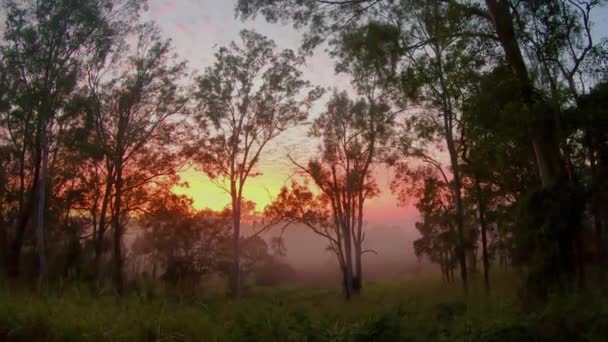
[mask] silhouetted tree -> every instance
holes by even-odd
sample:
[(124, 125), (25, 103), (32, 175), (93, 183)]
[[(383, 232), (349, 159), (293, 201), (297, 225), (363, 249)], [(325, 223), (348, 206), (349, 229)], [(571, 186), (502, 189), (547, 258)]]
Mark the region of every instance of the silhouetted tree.
[(195, 96), (199, 103), (198, 119), (203, 129), (208, 131), (194, 149), (194, 158), (206, 174), (230, 195), (233, 220), (233, 257), (232, 294), (238, 298), (241, 294), (240, 273), (241, 209), (245, 185), (248, 179), (259, 174), (255, 169), (267, 144), (288, 129), (304, 121), (312, 104), (323, 93), (317, 88), (311, 89), (309, 83), (301, 78), (301, 73), (298, 69), (305, 60), (290, 50), (276, 51), (275, 42), (253, 31), (241, 31), (241, 44), (233, 43), (226, 47), (221, 47), (215, 56), (216, 60), (214, 64), (206, 69), (203, 75), (197, 78)]
[(13, 140), (19, 153), (20, 202), (18, 218), (15, 222), (14, 234), (9, 251), (8, 275), (15, 276), (19, 273), (19, 260), (27, 226), (35, 208), (36, 240), (36, 249), (38, 256), (39, 278), (44, 281), (48, 273), (47, 260), (47, 227), (46, 223), (49, 180), (49, 151), (56, 138), (56, 124), (66, 116), (66, 106), (78, 84), (83, 60), (94, 54), (94, 50), (103, 48), (109, 37), (115, 34), (123, 21), (137, 19), (137, 12), (142, 2), (138, 0), (94, 1), (62, 1), (40, 0), (14, 1), (3, 1), (2, 7), (6, 17), (4, 35), (1, 51), (7, 76), (16, 96), (9, 110), (15, 125), (10, 128), (15, 133), (20, 132)]
[(97, 70), (101, 73), (90, 73), (89, 88), (92, 99), (92, 114), (95, 125), (96, 134), (105, 160), (106, 174), (104, 197), (97, 232), (96, 263), (98, 264), (105, 230), (106, 210), (111, 209), (109, 214), (113, 231), (113, 244), (114, 278), (116, 288), (121, 294), (123, 287), (123, 273), (124, 257), (122, 247), (122, 238), (129, 213), (141, 203), (142, 194), (138, 193), (146, 185), (165, 177), (174, 176), (180, 164), (179, 154), (180, 128), (186, 109), (187, 99), (179, 83), (185, 75), (185, 64), (176, 60), (169, 41), (161, 39), (156, 26), (143, 24), (136, 29), (136, 44), (132, 50), (122, 51), (125, 55), (115, 56), (109, 67), (117, 73), (108, 80), (99, 77), (104, 69)]

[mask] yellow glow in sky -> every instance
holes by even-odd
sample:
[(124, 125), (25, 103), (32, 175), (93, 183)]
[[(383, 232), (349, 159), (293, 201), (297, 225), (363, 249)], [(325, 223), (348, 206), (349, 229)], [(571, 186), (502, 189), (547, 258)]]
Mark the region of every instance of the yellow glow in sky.
[[(189, 182), (189, 187), (176, 187), (172, 190), (177, 194), (189, 196), (193, 201), (193, 206), (197, 211), (207, 208), (219, 211), (230, 205), (230, 196), (209, 179), (203, 172), (191, 167), (179, 173), (183, 181)], [(406, 207), (397, 207), (397, 197), (391, 193), (389, 189), (390, 176), (385, 172), (377, 172), (376, 177), (381, 190), (380, 196), (366, 200), (365, 221), (370, 223), (391, 224), (398, 224), (417, 215), (415, 209), (411, 205)], [(255, 202), (257, 211), (261, 211), (276, 198), (282, 186), (289, 185), (293, 171), (276, 161), (265, 165), (262, 176), (250, 178), (245, 185), (244, 194), (245, 199)], [(313, 192), (317, 190), (313, 187)]]
[[(193, 202), (193, 207), (198, 210), (208, 208), (214, 210), (221, 210), (230, 204), (231, 201), (228, 193), (219, 187), (206, 176), (202, 171), (197, 171), (193, 167), (179, 173), (183, 181), (189, 183), (189, 187), (176, 187), (173, 189), (174, 193), (192, 198)], [(283, 173), (279, 172), (266, 171), (260, 176), (248, 179), (245, 184), (244, 193), (245, 199), (256, 203), (259, 211), (263, 210), (265, 206), (271, 203), (287, 180), (288, 176)]]

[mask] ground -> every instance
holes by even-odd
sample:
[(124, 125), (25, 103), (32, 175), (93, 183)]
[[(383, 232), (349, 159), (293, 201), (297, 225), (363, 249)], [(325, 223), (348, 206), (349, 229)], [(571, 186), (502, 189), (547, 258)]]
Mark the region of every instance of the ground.
[(0, 341), (608, 341), (608, 297), (595, 290), (554, 297), (538, 303), (524, 303), (517, 295), (517, 277), (510, 273), (493, 277), (493, 292), (486, 296), (477, 279), (468, 296), (464, 297), (458, 284), (449, 285), (432, 275), (367, 284), (361, 297), (346, 303), (337, 289), (311, 288), (251, 288), (243, 299), (235, 301), (216, 291), (175, 291), (144, 284), (133, 285), (127, 297), (119, 299), (109, 291), (93, 294), (87, 286), (63, 286), (42, 295), (23, 290), (3, 288), (0, 294)]

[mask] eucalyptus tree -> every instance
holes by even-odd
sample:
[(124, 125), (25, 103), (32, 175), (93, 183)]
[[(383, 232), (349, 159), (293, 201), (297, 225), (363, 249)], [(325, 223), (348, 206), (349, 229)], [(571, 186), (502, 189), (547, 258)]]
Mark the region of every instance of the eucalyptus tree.
[(241, 234), (240, 230), (243, 198), (243, 192), (248, 179), (260, 175), (256, 168), (268, 144), (288, 129), (304, 122), (312, 105), (322, 94), (321, 89), (311, 87), (309, 83), (303, 79), (299, 68), (304, 62), (304, 58), (289, 50), (278, 51), (273, 41), (255, 32), (245, 30), (240, 33), (241, 43), (233, 42), (227, 46), (219, 48), (215, 55), (216, 61), (196, 79), (196, 89), (194, 96), (199, 105), (196, 117), (201, 126), (201, 138), (193, 150), (194, 158), (205, 173), (230, 195), (231, 200), (233, 231), (233, 261), (231, 285), (232, 295), (238, 298), (241, 294), (241, 283), (240, 248)]
[[(530, 202), (542, 203), (541, 207), (530, 207), (529, 211), (534, 213), (535, 219), (530, 222), (529, 230), (537, 230), (543, 226), (554, 233), (552, 238), (558, 246), (555, 258), (560, 259), (561, 273), (572, 273), (574, 269), (572, 244), (567, 240), (572, 238), (571, 233), (560, 235), (560, 232), (573, 232), (580, 223), (580, 211), (577, 207), (579, 201), (569, 201), (578, 192), (568, 171), (568, 151), (563, 151), (559, 120), (560, 108), (553, 105), (544, 92), (542, 84), (535, 82), (535, 66), (540, 64), (539, 71), (561, 83), (565, 83), (569, 93), (575, 93), (582, 88), (580, 83), (583, 66), (593, 60), (599, 61), (604, 48), (594, 43), (591, 27), (592, 11), (603, 5), (605, 1), (559, 1), (533, 2), (490, 0), (477, 2), (453, 0), (422, 1), (410, 0), (395, 1), (373, 0), (346, 0), (330, 1), (316, 0), (298, 1), (240, 0), (235, 9), (243, 20), (260, 14), (271, 22), (291, 22), (297, 27), (305, 28), (303, 47), (309, 51), (336, 33), (350, 31), (355, 27), (377, 22), (395, 26), (405, 33), (403, 37), (405, 52), (413, 48), (428, 47), (439, 41), (449, 38), (477, 37), (485, 42), (484, 51), (489, 54), (499, 50), (517, 85), (517, 92), (525, 105), (522, 120), (525, 124), (524, 128), (534, 152), (534, 159), (541, 184), (540, 189), (529, 194), (536, 199)], [(429, 40), (408, 29), (417, 25), (410, 9), (421, 6), (441, 9), (434, 18), (430, 18), (430, 24), (440, 27), (455, 14), (459, 17), (458, 22), (468, 29), (445, 33), (440, 30), (433, 30)], [(570, 213), (566, 220), (556, 218), (558, 213)], [(539, 247), (541, 253), (547, 249)], [(559, 89), (562, 85), (552, 86)]]
[[(343, 221), (344, 217), (342, 205), (347, 204), (342, 201), (342, 196), (339, 192), (343, 189), (338, 182), (332, 183), (332, 179), (321, 179), (322, 173), (313, 171), (305, 166), (301, 166), (304, 172), (310, 172), (311, 178), (316, 175), (317, 180), (323, 180), (325, 183), (319, 194), (313, 193), (307, 178), (303, 183), (292, 181), (291, 187), (284, 186), (273, 202), (265, 208), (264, 213), (265, 221), (271, 225), (280, 225), (283, 231), (290, 226), (300, 224), (327, 240), (327, 250), (333, 253), (337, 260), (342, 278), (341, 285), (347, 300), (353, 296), (356, 284), (352, 258), (354, 234), (350, 229), (356, 228), (352, 225), (346, 227)], [(329, 176), (326, 172), (325, 176)]]
[[(350, 24), (358, 22), (364, 24), (370, 20), (386, 18), (387, 22), (399, 23), (400, 19), (398, 16), (407, 15), (406, 8), (422, 3), (418, 1), (346, 0), (330, 1), (317, 0), (299, 1), (294, 0), (278, 2), (266, 0), (239, 0), (236, 9), (242, 18), (250, 18), (260, 13), (269, 21), (291, 21), (297, 26), (309, 29), (305, 37), (304, 47), (313, 47), (319, 44), (328, 36), (341, 30), (351, 28)], [(427, 3), (432, 5), (441, 6), (459, 10), (466, 15), (470, 22), (483, 22), (484, 26), (492, 26), (493, 34), (486, 37), (495, 38), (504, 52), (506, 60), (516, 78), (520, 83), (522, 95), (532, 106), (540, 100), (534, 97), (534, 86), (530, 78), (527, 64), (522, 53), (516, 30), (510, 1), (487, 0), (482, 3), (454, 0), (439, 0)], [(531, 125), (530, 139), (535, 147), (539, 173), (545, 187), (551, 187), (558, 178), (563, 166), (552, 128), (544, 128), (539, 124)], [(544, 118), (542, 109), (531, 111), (531, 115), (538, 115), (538, 119)], [(411, 22), (403, 23), (409, 26)]]
[[(535, 38), (541, 37), (544, 41), (532, 43), (534, 54), (544, 54), (538, 58), (558, 66), (558, 71), (568, 84), (576, 81), (586, 56), (602, 50), (601, 46), (593, 43), (592, 30), (592, 11), (606, 3), (601, 0), (587, 2), (571, 1), (526, 2), (491, 0), (476, 2), (453, 0), (439, 0), (426, 3), (461, 11), (466, 20), (478, 28), (465, 33), (494, 41), (502, 48), (506, 62), (520, 87), (520, 94), (530, 107), (529, 137), (535, 150), (538, 172), (545, 188), (550, 188), (565, 172), (556, 140), (555, 126), (542, 124), (543, 120), (554, 120), (541, 96), (536, 96), (536, 88), (530, 74), (530, 62), (522, 52), (522, 46)], [(252, 18), (261, 13), (269, 22), (291, 22), (298, 27), (307, 27), (303, 48), (313, 48), (335, 33), (350, 29), (353, 23), (365, 24), (371, 20), (383, 20), (389, 23), (399, 24), (399, 16), (407, 15), (407, 8), (420, 2), (413, 0), (394, 1), (374, 0), (339, 0), (335, 1), (313, 0), (299, 1), (239, 0), (235, 10), (242, 19)], [(558, 56), (554, 53), (561, 47), (566, 47), (567, 53)], [(410, 26), (410, 22), (401, 23)]]
[(405, 173), (401, 171), (399, 180), (403, 183), (403, 176), (410, 177), (409, 192), (413, 197), (417, 198), (416, 207), (421, 214), (422, 220), (416, 223), (415, 227), (422, 236), (413, 243), (415, 254), (419, 257), (426, 255), (431, 261), (439, 264), (445, 279), (449, 282), (454, 281), (454, 269), (457, 263), (456, 238), (455, 230), (453, 227), (452, 192), (449, 185), (433, 166), (428, 165)]
[[(374, 166), (381, 161), (392, 130), (395, 115), (380, 92), (376, 92), (376, 85), (367, 78), (359, 78), (358, 89), (365, 94), (356, 100), (352, 100), (345, 92), (339, 93), (335, 91), (327, 103), (326, 110), (315, 120), (309, 132), (309, 136), (320, 139), (319, 154), (305, 163), (291, 160), (306, 180), (305, 184), (293, 183), (291, 189), (284, 187), (278, 197), (265, 212), (266, 219), (272, 223), (289, 225), (299, 223), (309, 227), (312, 231), (328, 240), (329, 248), (337, 257), (343, 278), (343, 285), (347, 299), (360, 291), (363, 279), (362, 256), (373, 251), (364, 249), (365, 232), (363, 228), (365, 200), (377, 196), (379, 189), (374, 179)], [(307, 184), (313, 183), (317, 190), (311, 190)]]
[(606, 212), (608, 205), (608, 184), (606, 176), (608, 171), (608, 141), (605, 127), (607, 123), (606, 108), (608, 101), (608, 83), (602, 82), (593, 87), (588, 94), (582, 95), (579, 99), (577, 105), (569, 114), (574, 122), (573, 126), (582, 129), (585, 133), (579, 138), (584, 152), (579, 163), (588, 168), (587, 172), (583, 172), (583, 181), (587, 181), (590, 211), (593, 216), (593, 222), (595, 245), (599, 269), (600, 280), (605, 281), (606, 265), (606, 234), (605, 229), (608, 219)]
[[(400, 98), (400, 105), (412, 106), (404, 101), (409, 99), (421, 109), (423, 116), (436, 116), (438, 120), (427, 120), (427, 123), (439, 124), (429, 131), (430, 126), (418, 125), (409, 125), (423, 131), (403, 133), (418, 135), (417, 139), (438, 139), (442, 141), (440, 146), (447, 149), (451, 176), (450, 186), (453, 192), (453, 201), (455, 226), (458, 239), (456, 249), (460, 264), (463, 287), (467, 288), (466, 236), (464, 220), (464, 207), (462, 199), (462, 179), (458, 147), (459, 119), (463, 100), (470, 85), (468, 83), (475, 78), (479, 68), (483, 65), (483, 58), (490, 58), (479, 51), (484, 45), (475, 37), (468, 37), (469, 24), (463, 20), (460, 11), (434, 4), (420, 2), (407, 7), (400, 16), (401, 22), (408, 22), (409, 26), (371, 22), (364, 26), (341, 35), (334, 43), (340, 51), (339, 56), (343, 60), (357, 50), (362, 50), (376, 62), (387, 66), (379, 76), (384, 79), (382, 86)], [(417, 155), (425, 162), (431, 151), (426, 151), (424, 155)], [(367, 63), (368, 68), (374, 63)]]
[[(292, 11), (318, 9), (307, 19), (332, 22), (332, 24), (311, 27), (311, 35), (320, 34), (320, 30), (332, 31), (341, 29), (339, 22), (341, 16), (351, 17), (343, 24), (349, 27), (349, 31), (341, 34), (331, 42), (335, 47), (336, 55), (344, 62), (364, 51), (368, 59), (384, 66), (381, 73), (376, 76), (385, 80), (381, 83), (385, 90), (392, 87), (402, 90), (396, 94), (402, 104), (407, 97), (417, 97), (443, 118), (442, 133), (448, 149), (453, 177), (451, 185), (456, 213), (458, 240), (457, 254), (459, 258), (463, 288), (467, 290), (467, 275), (465, 241), (465, 234), (458, 153), (455, 140), (458, 105), (454, 102), (460, 97), (463, 80), (462, 74), (474, 67), (470, 55), (465, 52), (469, 42), (460, 37), (470, 29), (461, 19), (459, 10), (457, 16), (448, 6), (413, 1), (396, 4), (382, 2), (348, 1), (326, 3), (324, 6), (314, 1), (310, 1)], [(236, 8), (246, 15), (252, 10), (246, 5), (258, 6), (268, 18), (271, 8), (287, 16), (290, 9), (276, 8), (269, 4), (241, 1), (242, 8)], [(387, 23), (381, 20), (381, 14), (387, 14), (391, 19)], [(350, 24), (353, 19), (360, 19), (364, 24)], [(338, 8), (342, 14), (337, 14)]]
[[(133, 46), (117, 50), (107, 63), (101, 63), (98, 68), (92, 67), (88, 73), (89, 114), (94, 122), (94, 136), (97, 140), (105, 169), (105, 190), (98, 189), (103, 194), (103, 202), (99, 212), (99, 222), (96, 233), (96, 266), (99, 271), (100, 254), (106, 229), (106, 217), (109, 217), (113, 233), (113, 276), (116, 288), (121, 294), (123, 289), (124, 255), (122, 245), (126, 222), (133, 211), (141, 209), (146, 201), (146, 191), (169, 186), (177, 181), (176, 173), (182, 163), (181, 146), (184, 129), (184, 118), (188, 113), (188, 100), (182, 82), (186, 76), (186, 66), (173, 51), (170, 41), (162, 38), (157, 27), (152, 24), (142, 24), (135, 27), (133, 34), (135, 42)], [(109, 71), (110, 77), (102, 77)]]
[(78, 84), (82, 60), (96, 51), (103, 51), (110, 37), (118, 33), (125, 22), (136, 20), (138, 11), (142, 4), (142, 0), (101, 0), (79, 1), (31, 0), (21, 1), (7, 0), (1, 4), (6, 17), (4, 35), (1, 50), (6, 71), (15, 89), (16, 97), (10, 113), (21, 119), (21, 135), (34, 138), (29, 149), (25, 140), (19, 142), (24, 156), (20, 159), (23, 166), (28, 158), (32, 165), (26, 171), (26, 166), (21, 167), (21, 179), (30, 179), (22, 182), (19, 216), (15, 224), (14, 235), (9, 252), (9, 275), (16, 276), (19, 270), (19, 258), (28, 223), (36, 207), (36, 235), (39, 273), (42, 280), (47, 274), (45, 217), (48, 184), (49, 146), (54, 142), (54, 122), (63, 115), (65, 106)]

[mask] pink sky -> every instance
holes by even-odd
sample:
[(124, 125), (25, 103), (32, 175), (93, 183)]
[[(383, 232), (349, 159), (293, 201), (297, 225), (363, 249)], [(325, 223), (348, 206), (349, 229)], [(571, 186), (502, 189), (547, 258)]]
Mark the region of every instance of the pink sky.
[[(291, 27), (265, 23), (260, 17), (256, 21), (242, 22), (234, 18), (235, 0), (149, 0), (149, 10), (143, 19), (152, 19), (159, 24), (165, 36), (171, 38), (180, 56), (188, 61), (190, 69), (201, 71), (213, 61), (213, 54), (217, 45), (224, 45), (237, 38), (240, 30), (253, 29), (275, 40), (279, 48), (297, 49), (301, 35)], [(390, 172), (383, 167), (377, 167), (376, 172), (382, 195), (369, 201), (366, 207), (366, 219), (370, 233), (369, 248), (377, 249), (380, 254), (367, 261), (385, 264), (401, 260), (412, 260), (412, 242), (418, 234), (413, 227), (419, 213), (410, 206), (405, 208), (397, 206), (397, 201), (388, 188), (391, 178)], [(275, 142), (262, 157), (259, 169), (264, 175), (251, 181), (245, 193), (246, 197), (259, 203), (267, 203), (279, 190), (282, 185), (288, 183), (293, 169), (285, 157), (287, 151), (296, 145), (300, 160), (305, 160), (316, 147), (316, 142), (306, 137), (306, 126), (288, 131)], [(324, 242), (311, 233), (303, 231), (294, 231), (287, 236), (288, 257), (296, 264), (307, 262), (322, 265), (327, 262), (328, 254), (324, 253)], [(188, 189), (181, 189), (182, 193), (190, 195), (194, 199), (196, 208), (210, 207), (217, 210), (230, 202), (228, 196), (209, 182), (203, 175), (192, 169), (182, 175), (192, 186)], [(316, 85), (349, 89), (348, 77), (334, 75), (333, 62), (320, 48), (308, 61), (303, 76)], [(608, 8), (596, 12), (594, 31), (604, 37), (608, 31)], [(313, 118), (323, 107), (321, 103), (311, 114)]]
[[(180, 57), (188, 61), (190, 68), (194, 71), (201, 71), (213, 61), (213, 54), (217, 45), (224, 45), (238, 38), (238, 33), (243, 29), (253, 29), (275, 40), (279, 48), (297, 49), (300, 41), (300, 33), (291, 28), (277, 24), (269, 24), (260, 19), (248, 22), (242, 22), (234, 19), (234, 9), (235, 1), (223, 0), (149, 0), (149, 10), (143, 19), (152, 19), (158, 23), (165, 36), (171, 38)], [(286, 132), (269, 147), (262, 159), (259, 168), (264, 175), (251, 181), (245, 196), (263, 203), (278, 192), (282, 184), (288, 183), (293, 167), (285, 157), (287, 151), (297, 146), (296, 156), (303, 160), (315, 150), (316, 142), (306, 137), (306, 127), (299, 127)], [(370, 224), (400, 225), (407, 221), (411, 225), (412, 217), (417, 213), (411, 208), (398, 207), (396, 199), (387, 187), (390, 182), (390, 172), (383, 167), (378, 167), (376, 171), (382, 195), (369, 201), (367, 206), (366, 219)], [(316, 85), (346, 89), (350, 87), (347, 76), (334, 74), (333, 62), (320, 48), (307, 62), (304, 72), (304, 77)], [(184, 189), (180, 192), (193, 196), (197, 208), (209, 206), (215, 209), (229, 202), (227, 196), (220, 189), (214, 189), (208, 180), (193, 169), (183, 175), (191, 183), (191, 189)], [(324, 107), (320, 102), (311, 116)]]

